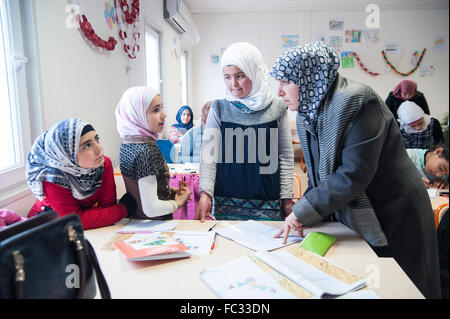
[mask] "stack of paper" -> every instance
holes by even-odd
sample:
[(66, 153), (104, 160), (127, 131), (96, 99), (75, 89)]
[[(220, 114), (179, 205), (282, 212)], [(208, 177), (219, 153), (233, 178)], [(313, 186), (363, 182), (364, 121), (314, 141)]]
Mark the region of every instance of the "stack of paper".
[(283, 238), (272, 238), (281, 230), (278, 228), (269, 226), (257, 221), (251, 220), (229, 226), (216, 229), (217, 234), (221, 236), (234, 241), (246, 247), (256, 251), (268, 251), (283, 247), (302, 240), (304, 238), (297, 236), (289, 235), (286, 244), (283, 244)]
[(165, 231), (174, 229), (177, 226), (178, 222), (173, 220), (169, 221), (157, 220), (131, 220), (126, 226), (121, 229), (118, 233), (128, 233), (143, 234), (157, 232)]

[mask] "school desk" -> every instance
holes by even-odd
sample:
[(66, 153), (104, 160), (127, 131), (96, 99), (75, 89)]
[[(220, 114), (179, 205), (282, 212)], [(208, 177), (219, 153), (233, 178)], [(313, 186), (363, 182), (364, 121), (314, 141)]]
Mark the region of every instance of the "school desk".
[(448, 189), (444, 189), (446, 190), (438, 190), (436, 195), (435, 197), (431, 197), (430, 199), (432, 206), (434, 212), (441, 204), (445, 203), (449, 203), (449, 197), (439, 196), (439, 192), (443, 191), (447, 191), (448, 193)]
[[(214, 249), (206, 256), (194, 256), (184, 259), (178, 259), (140, 262), (131, 262), (125, 259), (119, 251), (105, 249), (112, 238), (125, 224), (122, 223), (107, 227), (85, 231), (85, 235), (95, 249), (99, 262), (109, 286), (112, 298), (155, 299), (216, 299), (216, 295), (199, 279), (199, 273), (202, 269), (219, 266), (234, 260), (244, 255), (253, 253), (253, 251), (223, 237), (217, 235)], [(332, 235), (338, 238), (336, 242), (327, 252), (325, 256), (343, 268), (363, 277), (377, 278), (372, 289), (382, 298), (424, 298), (393, 258), (379, 258), (362, 238), (341, 223), (334, 222), (320, 224), (304, 231), (305, 236), (312, 231), (321, 231)], [(185, 230), (206, 231), (215, 223), (212, 221), (201, 222), (196, 220), (179, 220), (176, 230)], [(269, 221), (265, 223), (279, 228), (283, 222)], [(215, 227), (223, 227), (223, 222)], [(290, 245), (280, 249), (293, 247)]]

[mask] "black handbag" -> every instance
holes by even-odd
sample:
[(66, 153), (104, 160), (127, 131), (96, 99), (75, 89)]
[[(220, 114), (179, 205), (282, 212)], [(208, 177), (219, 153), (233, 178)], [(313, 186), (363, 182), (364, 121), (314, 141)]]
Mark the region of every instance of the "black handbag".
[(94, 250), (90, 243), (85, 239), (79, 215), (72, 214), (59, 218), (56, 212), (49, 211), (15, 224), (6, 227), (0, 231), (0, 298), (64, 299), (69, 298), (94, 298), (96, 294), (96, 278), (102, 299), (111, 299), (108, 286), (101, 270)]

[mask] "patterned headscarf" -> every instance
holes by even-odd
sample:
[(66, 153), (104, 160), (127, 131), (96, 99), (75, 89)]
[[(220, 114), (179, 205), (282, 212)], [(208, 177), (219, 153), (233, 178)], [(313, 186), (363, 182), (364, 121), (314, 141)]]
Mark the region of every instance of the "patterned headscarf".
[[(175, 124), (171, 125), (178, 128), (178, 129), (183, 128), (181, 129), (189, 130), (193, 125), (193, 112), (191, 108), (189, 106), (185, 105), (179, 108), (176, 116), (177, 124)], [(189, 123), (185, 124), (182, 122), (181, 117), (184, 110), (188, 110), (191, 116), (190, 121)]]
[(88, 123), (78, 119), (71, 118), (59, 122), (39, 136), (35, 141), (28, 155), (26, 169), (26, 173), (27, 181), (34, 195), (40, 200), (44, 199), (43, 181), (47, 181), (71, 190), (72, 194), (76, 199), (81, 200), (86, 198), (94, 194), (100, 186), (104, 169), (103, 165), (97, 168), (83, 168), (78, 165), (76, 157), (83, 129)]
[(340, 63), (339, 57), (336, 51), (323, 42), (315, 42), (292, 48), (279, 57), (275, 63), (270, 74), (276, 79), (295, 83), (299, 86), (298, 109), (298, 116), (307, 124), (314, 124), (317, 118), (318, 109), (326, 94), (337, 77)]
[(402, 98), (402, 93), (414, 96), (417, 90), (417, 86), (416, 82), (413, 81), (408, 79), (405, 79), (395, 86), (394, 90), (393, 91), (393, 95), (398, 98), (404, 100), (403, 96)]
[(159, 95), (159, 92), (151, 88), (142, 86), (138, 86), (130, 88), (124, 92), (122, 97), (117, 106), (115, 112), (117, 124), (117, 129), (122, 139), (133, 136), (133, 137), (140, 136), (153, 138), (156, 141), (159, 137), (158, 133), (150, 131), (147, 120), (146, 113), (155, 96)]
[(239, 42), (230, 45), (224, 52), (221, 61), (222, 71), (225, 66), (232, 65), (236, 66), (252, 81), (252, 88), (249, 94), (242, 99), (234, 97), (231, 93), (226, 90), (226, 99), (239, 107), (246, 113), (252, 113), (266, 108), (273, 101), (273, 94), (269, 84), (269, 78), (268, 69), (263, 57), (259, 50), (254, 46), (249, 43), (243, 42)]

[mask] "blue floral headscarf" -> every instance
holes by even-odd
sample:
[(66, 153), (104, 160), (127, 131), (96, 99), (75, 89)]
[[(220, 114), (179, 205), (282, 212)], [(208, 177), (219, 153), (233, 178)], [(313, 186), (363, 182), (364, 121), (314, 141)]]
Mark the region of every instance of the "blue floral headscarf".
[[(176, 116), (176, 119), (178, 123), (173, 125), (173, 126), (179, 128), (177, 129), (183, 128), (181, 129), (189, 130), (193, 125), (193, 112), (191, 108), (189, 106), (185, 105), (180, 108)], [(188, 110), (190, 112), (191, 118), (189, 123), (188, 124), (184, 124), (181, 120), (181, 117), (184, 110)]]
[(328, 91), (337, 77), (340, 60), (336, 51), (325, 43), (320, 41), (295, 47), (289, 50), (280, 56), (275, 63), (270, 74), (274, 79), (296, 83), (299, 87), (298, 108), (298, 116), (307, 124), (315, 124), (317, 117), (318, 110)]
[(84, 168), (79, 166), (76, 158), (80, 140), (84, 127), (90, 124), (81, 120), (72, 118), (61, 121), (40, 135), (35, 141), (28, 155), (26, 169), (26, 173), (27, 181), (34, 195), (40, 200), (44, 199), (43, 181), (47, 181), (71, 190), (73, 197), (79, 200), (84, 199), (94, 194), (100, 186), (104, 170), (103, 165), (97, 168)]

